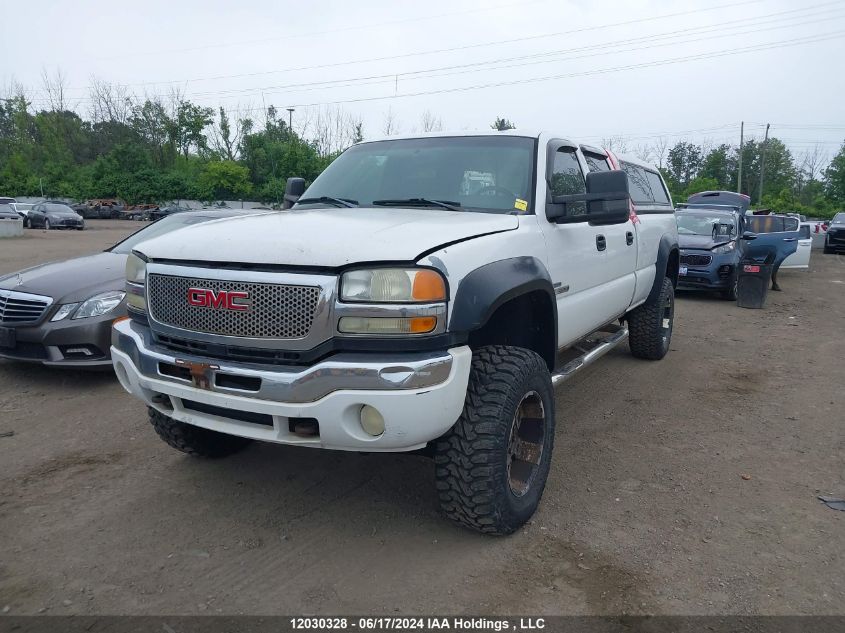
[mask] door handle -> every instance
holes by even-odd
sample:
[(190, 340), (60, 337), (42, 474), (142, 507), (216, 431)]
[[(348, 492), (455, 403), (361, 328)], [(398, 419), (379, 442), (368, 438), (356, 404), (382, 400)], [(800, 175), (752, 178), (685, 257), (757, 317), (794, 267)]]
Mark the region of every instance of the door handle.
[(634, 238), (633, 232), (629, 231), (627, 232), (626, 233), (626, 244), (629, 245), (629, 246), (633, 244)]
[(596, 246), (598, 251), (602, 251), (606, 250), (607, 245), (606, 243), (606, 239), (604, 235), (598, 235), (596, 238)]
[(793, 242), (797, 241), (797, 238), (784, 238), (784, 240), (782, 241), (789, 242)]

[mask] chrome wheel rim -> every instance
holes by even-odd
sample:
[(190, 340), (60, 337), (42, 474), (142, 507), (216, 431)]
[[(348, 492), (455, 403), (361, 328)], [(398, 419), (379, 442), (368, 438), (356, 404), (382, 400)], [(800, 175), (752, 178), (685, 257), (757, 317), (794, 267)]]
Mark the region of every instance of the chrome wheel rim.
[(507, 452), (507, 472), (510, 491), (517, 497), (522, 497), (529, 491), (536, 477), (543, 456), (545, 432), (545, 410), (542, 399), (537, 391), (531, 391), (523, 396), (516, 410), (511, 428)]

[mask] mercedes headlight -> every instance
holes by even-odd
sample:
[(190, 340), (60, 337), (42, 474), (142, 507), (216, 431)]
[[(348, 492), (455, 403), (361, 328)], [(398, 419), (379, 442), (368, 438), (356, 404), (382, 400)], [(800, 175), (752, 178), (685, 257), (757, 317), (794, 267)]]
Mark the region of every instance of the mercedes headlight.
[(712, 249), (712, 253), (717, 254), (724, 254), (735, 250), (736, 246), (736, 241), (731, 241)]
[(124, 291), (111, 291), (96, 295), (84, 301), (76, 311), (72, 318), (76, 319), (101, 316), (107, 314), (116, 308), (123, 300), (126, 295)]
[(71, 315), (75, 309), (79, 306), (79, 303), (71, 303), (67, 304), (61, 305), (57, 311), (51, 319), (52, 322), (59, 321), (64, 319)]
[(428, 303), (446, 301), (446, 284), (444, 278), (436, 271), (429, 269), (378, 268), (349, 271), (341, 277), (340, 295), (341, 301), (350, 302), (389, 303)]

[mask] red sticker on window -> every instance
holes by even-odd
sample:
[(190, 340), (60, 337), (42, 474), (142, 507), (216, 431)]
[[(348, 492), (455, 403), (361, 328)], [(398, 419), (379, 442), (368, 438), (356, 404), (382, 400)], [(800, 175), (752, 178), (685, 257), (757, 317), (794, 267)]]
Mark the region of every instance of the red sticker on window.
[(760, 271), (760, 266), (754, 265), (744, 265), (744, 272), (749, 273), (759, 273)]

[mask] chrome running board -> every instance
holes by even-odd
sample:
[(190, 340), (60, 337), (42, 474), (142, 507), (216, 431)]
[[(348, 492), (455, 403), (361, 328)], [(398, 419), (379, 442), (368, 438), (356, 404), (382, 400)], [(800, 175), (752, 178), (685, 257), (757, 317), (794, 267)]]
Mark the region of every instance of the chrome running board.
[[(552, 384), (555, 388), (570, 378), (580, 370), (590, 365), (629, 337), (629, 332), (627, 326), (613, 326), (613, 332), (608, 332), (609, 336), (603, 339), (592, 341), (588, 338), (572, 347), (582, 354), (571, 360), (552, 373)], [(589, 345), (593, 345), (588, 350), (584, 347)]]

